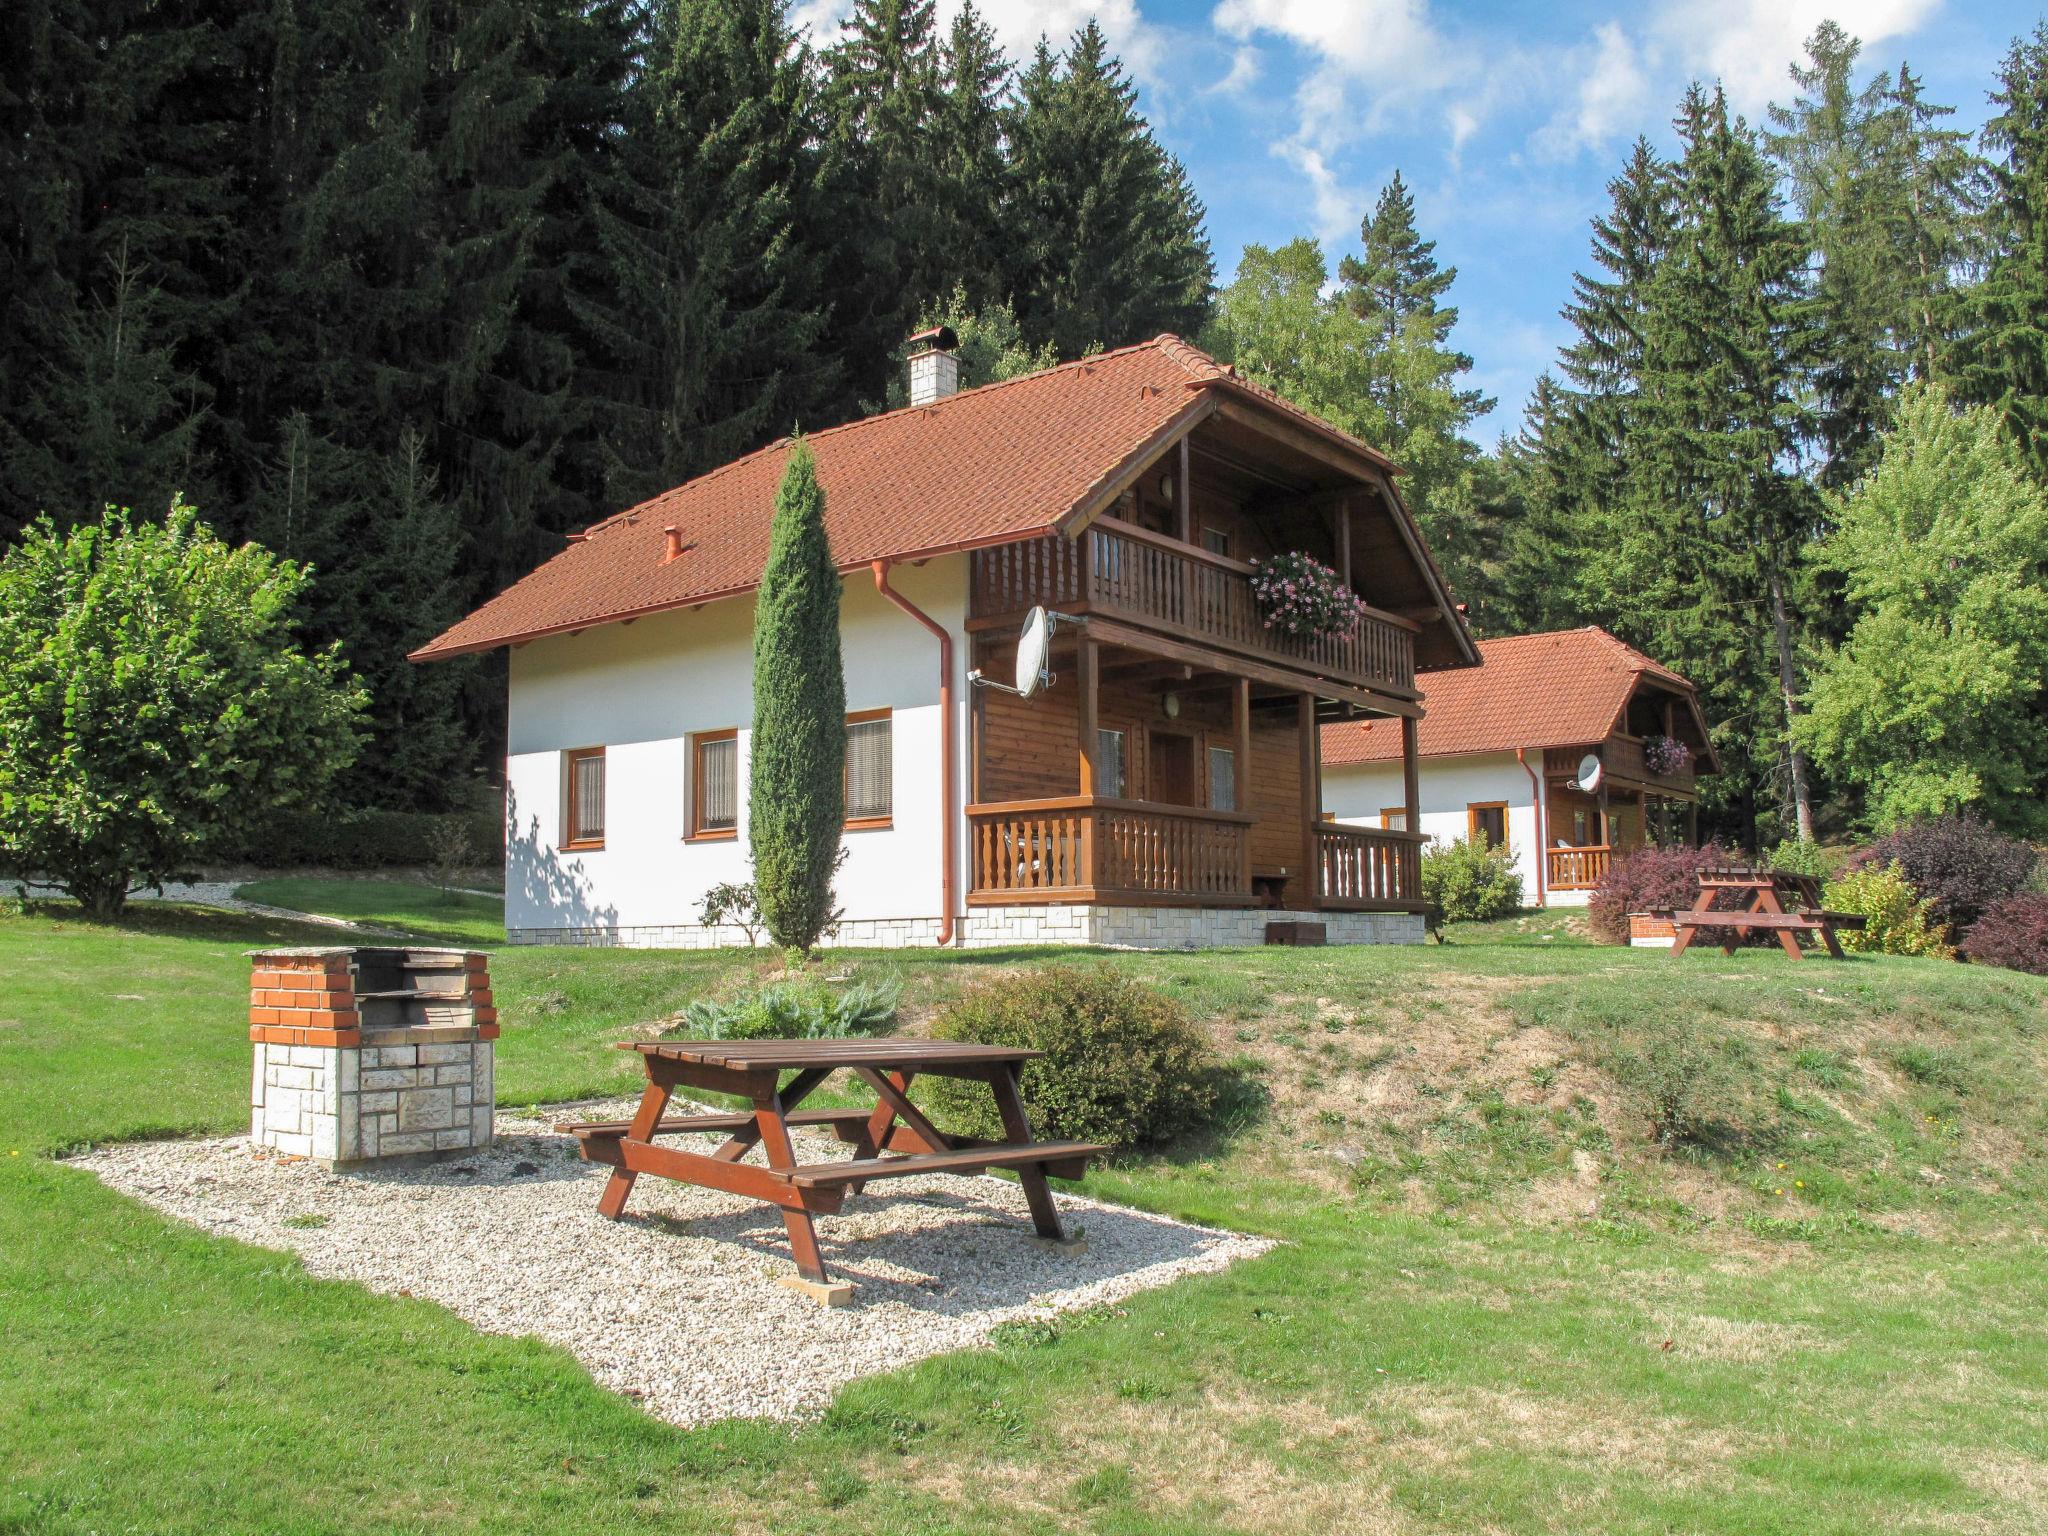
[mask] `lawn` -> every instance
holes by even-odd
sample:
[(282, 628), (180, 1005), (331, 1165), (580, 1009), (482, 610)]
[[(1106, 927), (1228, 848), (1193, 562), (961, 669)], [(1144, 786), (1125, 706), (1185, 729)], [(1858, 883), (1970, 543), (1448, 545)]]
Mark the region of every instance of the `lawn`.
[(298, 912), (345, 919), (450, 944), (497, 945), (505, 942), (502, 896), (445, 890), (427, 884), (382, 880), (305, 877), (276, 877), (256, 880), (237, 887), (235, 894), (245, 900)]
[[(1669, 956), (1588, 948), (1546, 919), (1463, 932), (1445, 947), (1102, 957), (1181, 995), (1264, 1088), (1268, 1108), (1209, 1141), (1091, 1173), (1093, 1194), (1287, 1239), (1266, 1258), (849, 1388), (819, 1423), (670, 1429), (592, 1385), (570, 1356), (530, 1341), (480, 1336), (435, 1306), (307, 1278), (292, 1258), (180, 1228), (48, 1156), (85, 1140), (238, 1127), (245, 1116), (244, 948), (332, 933), (154, 908), (111, 930), (44, 915), (0, 920), (0, 1531), (959, 1532), (2033, 1532), (2048, 1520), (2048, 1264), (2042, 1220), (2048, 985), (2013, 974), (1912, 960), (1793, 965), (1776, 954)], [(500, 950), (501, 1101), (547, 1100), (620, 1088), (619, 1031), (766, 971), (765, 957)], [(949, 995), (1039, 954), (831, 956), (829, 974), (898, 979), (910, 1029)]]

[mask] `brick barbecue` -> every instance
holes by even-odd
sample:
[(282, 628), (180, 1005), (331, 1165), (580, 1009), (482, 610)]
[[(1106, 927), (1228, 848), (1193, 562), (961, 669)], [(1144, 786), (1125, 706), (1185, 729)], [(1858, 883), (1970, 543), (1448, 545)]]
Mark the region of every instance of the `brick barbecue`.
[(273, 1150), (308, 1157), (332, 1168), (392, 1157), (465, 1153), (491, 1144), (494, 1050), (498, 1027), (485, 954), (458, 950), (403, 948), (295, 948), (252, 951), (250, 1034), (254, 1046), (251, 1140)]

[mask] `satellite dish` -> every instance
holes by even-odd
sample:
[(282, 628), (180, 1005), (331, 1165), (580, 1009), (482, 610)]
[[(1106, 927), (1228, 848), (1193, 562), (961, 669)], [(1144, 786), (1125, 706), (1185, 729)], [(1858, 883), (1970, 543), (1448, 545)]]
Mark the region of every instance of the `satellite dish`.
[(1046, 683), (1053, 618), (1043, 606), (1035, 606), (1028, 614), (1020, 636), (1016, 658), (1015, 691), (1021, 697), (1029, 699)]
[(1599, 757), (1594, 754), (1586, 754), (1578, 764), (1577, 781), (1580, 788), (1588, 792), (1597, 790), (1604, 774), (1604, 767)]

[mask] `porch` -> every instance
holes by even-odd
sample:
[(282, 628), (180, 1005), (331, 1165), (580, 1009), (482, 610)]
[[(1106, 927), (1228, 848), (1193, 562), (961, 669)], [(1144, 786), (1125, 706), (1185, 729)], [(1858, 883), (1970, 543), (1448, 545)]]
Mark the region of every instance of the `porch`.
[(1576, 764), (1585, 755), (1598, 756), (1603, 769), (1597, 790), (1584, 791), (1569, 771), (1547, 773), (1543, 821), (1546, 839), (1544, 875), (1548, 892), (1589, 893), (1605, 878), (1613, 862), (1646, 844), (1696, 840), (1696, 777), (1692, 759), (1675, 770), (1654, 768), (1647, 759), (1645, 736), (1618, 730), (1599, 743), (1554, 753), (1561, 762)]

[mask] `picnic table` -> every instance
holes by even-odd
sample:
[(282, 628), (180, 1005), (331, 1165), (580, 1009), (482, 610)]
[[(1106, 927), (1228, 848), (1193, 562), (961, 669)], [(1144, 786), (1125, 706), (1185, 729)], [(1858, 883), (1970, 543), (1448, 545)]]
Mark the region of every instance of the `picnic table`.
[[(1846, 958), (1834, 931), (1839, 928), (1862, 929), (1868, 919), (1861, 915), (1826, 911), (1818, 881), (1811, 876), (1785, 871), (1722, 867), (1701, 870), (1698, 875), (1699, 892), (1691, 909), (1658, 913), (1672, 922), (1677, 933), (1671, 954), (1682, 955), (1700, 930), (1720, 930), (1723, 954), (1734, 955), (1738, 944), (1754, 930), (1770, 931), (1793, 960), (1805, 958), (1797, 937), (1802, 932), (1815, 935), (1833, 959)], [(1727, 892), (1749, 897), (1746, 906), (1737, 910), (1715, 910), (1715, 903)]]
[[(1021, 1068), (1038, 1050), (921, 1039), (622, 1042), (618, 1048), (639, 1053), (648, 1082), (631, 1121), (564, 1123), (557, 1128), (578, 1138), (583, 1157), (614, 1167), (598, 1206), (603, 1216), (619, 1218), (638, 1174), (647, 1173), (762, 1200), (781, 1209), (799, 1278), (794, 1287), (831, 1306), (849, 1300), (852, 1287), (831, 1282), (820, 1251), (812, 1216), (833, 1213), (870, 1181), (926, 1173), (977, 1173), (996, 1166), (1016, 1169), (1038, 1239), (1066, 1245), (1046, 1176), (1080, 1179), (1091, 1156), (1109, 1150), (1103, 1144), (1033, 1140), (1020, 1089)], [(909, 1100), (908, 1089), (919, 1074), (979, 1081), (989, 1086), (1005, 1134), (999, 1141), (944, 1134)], [(877, 1094), (875, 1108), (801, 1110), (797, 1106), (834, 1072), (848, 1069)], [(750, 1110), (666, 1117), (670, 1098), (678, 1087), (718, 1091), (747, 1099)], [(789, 1133), (796, 1127), (828, 1130), (852, 1146), (852, 1158), (799, 1164)], [(724, 1143), (710, 1154), (656, 1144), (658, 1135), (725, 1133)], [(766, 1167), (742, 1162), (758, 1143), (764, 1150)]]

